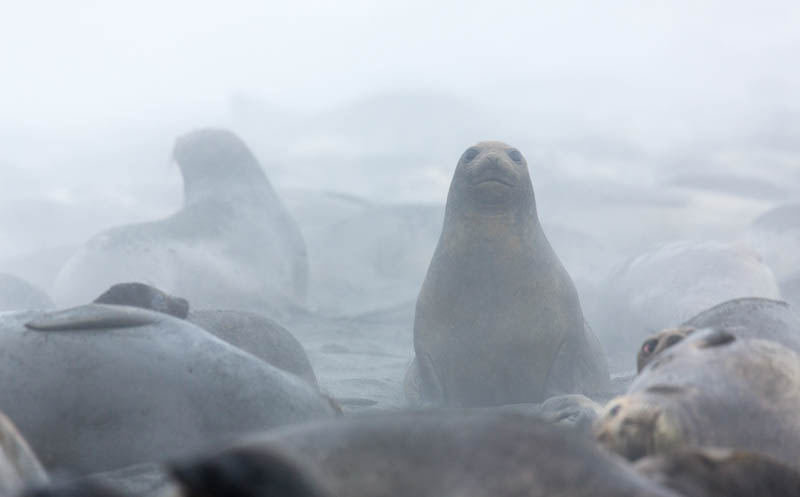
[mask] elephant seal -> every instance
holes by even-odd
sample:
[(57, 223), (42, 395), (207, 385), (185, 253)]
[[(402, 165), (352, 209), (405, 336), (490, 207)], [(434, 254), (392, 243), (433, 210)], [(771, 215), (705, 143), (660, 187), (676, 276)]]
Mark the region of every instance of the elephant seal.
[(113, 284), (126, 281), (141, 281), (186, 298), (197, 306), (250, 310), (275, 315), (290, 311), (305, 298), (308, 271), (305, 244), (299, 229), (273, 190), (257, 160), (242, 140), (229, 131), (218, 129), (202, 129), (176, 139), (173, 156), (180, 168), (184, 183), (184, 205), (180, 211), (163, 220), (113, 228), (94, 236), (64, 265), (54, 284), (55, 301), (61, 305), (78, 305), (88, 302)]
[(672, 453), (649, 457), (644, 459), (636, 464), (637, 471), (656, 483), (677, 492), (684, 497), (784, 497), (798, 494), (800, 487), (800, 471), (764, 454), (726, 449), (679, 449)]
[(608, 367), (598, 342), (584, 320), (578, 296), (572, 281), (548, 242), (538, 219), (532, 185), (525, 159), (518, 150), (501, 142), (482, 142), (466, 150), (458, 162), (448, 195), (442, 232), (417, 301), (414, 328), (415, 359), (407, 373), (406, 390), (410, 400), (449, 406), (484, 406), (542, 401), (551, 395), (567, 393), (595, 393), (609, 388)]
[(7, 311), (39, 309), (50, 309), (56, 307), (49, 296), (43, 291), (39, 289), (22, 279), (7, 273), (0, 273), (0, 312)]
[(676, 497), (673, 493), (650, 482), (618, 458), (613, 457), (586, 441), (551, 427), (548, 423), (525, 416), (482, 412), (462, 413), (429, 411), (359, 415), (330, 422), (309, 423), (292, 429), (276, 430), (219, 454), (173, 464), (172, 472), (185, 489), (183, 497), (218, 495), (237, 497), (264, 495), (256, 489), (311, 486), (310, 492), (289, 492), (290, 496), (315, 497), (333, 495), (340, 497), (370, 496), (375, 497), (415, 496), (420, 497), (505, 497), (527, 495), (554, 495), (574, 497)]
[(723, 329), (734, 334), (739, 338), (758, 338), (777, 342), (800, 354), (800, 314), (785, 302), (759, 298), (742, 298), (724, 302), (700, 313), (685, 322), (677, 329), (663, 331), (646, 340), (640, 348), (637, 358), (639, 372), (649, 362), (666, 348), (674, 345), (697, 329), (704, 328), (714, 328)]
[(800, 424), (796, 414), (800, 409), (800, 358), (797, 353), (773, 341), (749, 338), (741, 338), (723, 329), (696, 330), (680, 342), (665, 350), (642, 370), (630, 386), (628, 393), (609, 402), (596, 426), (596, 438), (605, 447), (632, 460), (689, 446), (724, 447), (765, 453), (793, 465), (800, 459)]
[(674, 328), (704, 310), (731, 299), (753, 297), (781, 299), (777, 279), (756, 251), (746, 245), (716, 242), (679, 241), (659, 244), (618, 266), (602, 285), (599, 309), (593, 322), (613, 364), (628, 364), (633, 368), (631, 353), (652, 334), (665, 329)]
[(11, 313), (0, 316), (0, 398), (9, 417), (14, 420), (46, 468), (68, 470), (82, 475), (195, 452), (252, 431), (337, 415), (334, 404), (310, 385), (219, 339), (188, 322), (158, 313), (132, 307), (93, 304), (63, 311)]
[(290, 332), (275, 322), (256, 313), (244, 311), (208, 309), (190, 309), (190, 304), (186, 299), (170, 295), (152, 286), (137, 282), (116, 284), (96, 299), (93, 303), (138, 307), (164, 313), (176, 317), (187, 320), (232, 345), (250, 353), (279, 369), (292, 373), (316, 386), (317, 380), (303, 346)]

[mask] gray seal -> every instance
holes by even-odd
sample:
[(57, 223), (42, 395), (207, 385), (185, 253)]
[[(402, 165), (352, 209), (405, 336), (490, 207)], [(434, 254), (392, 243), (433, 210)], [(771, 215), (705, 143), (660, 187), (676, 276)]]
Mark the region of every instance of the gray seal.
[(595, 393), (609, 388), (608, 367), (598, 341), (586, 324), (574, 284), (551, 247), (537, 217), (536, 204), (526, 161), (517, 149), (500, 142), (483, 142), (467, 149), (458, 162), (448, 195), (442, 232), (417, 301), (414, 328), (415, 360), (407, 374), (406, 385), (407, 396), (412, 400), (448, 406), (479, 406), (539, 402), (552, 395), (568, 393)]
[(759, 298), (741, 298), (724, 302), (702, 312), (681, 324), (679, 328), (660, 332), (645, 340), (640, 348), (637, 358), (639, 371), (665, 349), (674, 345), (697, 329), (706, 328), (724, 329), (740, 338), (756, 338), (775, 341), (800, 354), (800, 314), (785, 302)]
[(313, 489), (308, 493), (288, 492), (293, 497), (319, 497), (323, 496), (422, 497), (505, 497), (535, 495), (556, 495), (568, 497), (663, 497), (676, 495), (646, 480), (629, 466), (586, 441), (556, 429), (547, 423), (522, 415), (476, 412), (470, 413), (430, 411), (352, 416), (332, 422), (313, 423), (268, 433), (259, 439), (220, 454), (173, 464), (173, 473), (184, 488), (183, 497), (218, 495), (237, 497), (268, 494), (256, 491), (267, 488), (284, 488), (289, 484)]
[(127, 281), (141, 281), (188, 299), (194, 306), (250, 310), (274, 315), (303, 302), (306, 292), (308, 272), (305, 244), (299, 229), (272, 188), (258, 161), (242, 140), (229, 131), (218, 129), (203, 129), (186, 134), (176, 140), (173, 155), (180, 168), (184, 183), (184, 205), (180, 211), (163, 220), (113, 228), (94, 236), (63, 266), (54, 285), (55, 300), (60, 305), (78, 305), (88, 302), (114, 284)]
[(647, 455), (664, 453), (684, 447), (723, 447), (764, 453), (792, 465), (800, 459), (800, 423), (797, 418), (800, 407), (800, 358), (797, 353), (773, 341), (749, 338), (742, 338), (722, 329), (696, 330), (680, 342), (665, 350), (643, 369), (631, 385), (627, 394), (609, 402), (596, 426), (596, 437), (602, 445), (633, 461)]
[(185, 319), (232, 345), (252, 354), (275, 367), (296, 375), (313, 385), (317, 386), (317, 380), (305, 350), (298, 340), (287, 330), (276, 322), (257, 313), (246, 311), (209, 309), (190, 309), (190, 304), (186, 299), (168, 294), (152, 286), (136, 282), (116, 284), (96, 299), (94, 303), (138, 307), (164, 313), (181, 319)]
[(251, 432), (287, 424), (333, 416), (338, 413), (332, 402), (307, 383), (268, 364), (185, 321), (162, 314), (131, 307), (93, 304), (64, 311), (15, 313), (0, 316), (0, 394), (6, 413), (17, 425), (47, 469), (66, 469), (83, 475), (150, 461), (190, 454)]

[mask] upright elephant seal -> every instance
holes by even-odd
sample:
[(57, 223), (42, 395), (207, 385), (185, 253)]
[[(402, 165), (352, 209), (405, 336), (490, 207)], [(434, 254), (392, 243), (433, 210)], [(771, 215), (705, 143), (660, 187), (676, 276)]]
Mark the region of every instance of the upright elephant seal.
[(572, 281), (548, 242), (538, 219), (533, 189), (525, 159), (518, 150), (501, 142), (482, 142), (468, 149), (459, 160), (449, 191), (442, 232), (417, 301), (414, 329), (415, 360), (406, 376), (406, 392), (410, 400), (450, 406), (482, 406), (542, 401), (552, 395), (564, 393), (594, 393), (607, 390), (609, 383), (608, 367), (598, 341), (585, 322), (577, 293)]
[(312, 423), (266, 433), (261, 438), (220, 454), (173, 464), (173, 473), (184, 489), (183, 497), (201, 497), (209, 495), (240, 497), (271, 495), (266, 489), (281, 489), (287, 492), (274, 494), (296, 497), (407, 497), (502, 497), (525, 496), (604, 497), (667, 497), (676, 495), (636, 473), (631, 466), (597, 448), (594, 444), (553, 428), (550, 424), (524, 415), (481, 412), (460, 413), (430, 410), (419, 412), (387, 413), (347, 417), (333, 422)]
[(46, 468), (70, 470), (84, 475), (145, 462), (186, 455), (225, 443), (252, 431), (260, 431), (282, 425), (338, 415), (334, 404), (312, 386), (221, 340), (186, 321), (135, 307), (93, 304), (63, 311), (10, 313), (0, 316), (0, 401), (5, 412), (16, 424)]
[(190, 309), (190, 304), (186, 299), (168, 294), (152, 286), (136, 282), (116, 284), (97, 298), (93, 303), (138, 307), (164, 313), (181, 319), (185, 319), (230, 344), (254, 355), (275, 367), (296, 375), (317, 387), (317, 379), (303, 346), (289, 331), (274, 321), (257, 313), (246, 311), (211, 309)]
[(169, 293), (183, 296), (197, 306), (252, 310), (273, 316), (294, 306), (305, 298), (308, 271), (305, 244), (298, 227), (274, 192), (259, 163), (243, 141), (231, 132), (219, 129), (205, 129), (192, 132), (177, 139), (173, 154), (184, 179), (184, 205), (182, 210), (161, 221), (112, 228), (95, 236), (68, 261), (59, 273), (54, 286), (55, 301), (61, 305), (78, 305), (88, 302), (115, 283), (127, 281), (140, 281), (156, 286)]
[(631, 460), (654, 454), (660, 454), (687, 447), (720, 447), (764, 453), (793, 466), (800, 460), (800, 422), (797, 415), (800, 410), (800, 355), (774, 341), (751, 338), (741, 338), (723, 329), (698, 330), (664, 351), (645, 367), (629, 388), (628, 393), (609, 402), (596, 426), (596, 437), (601, 444)]

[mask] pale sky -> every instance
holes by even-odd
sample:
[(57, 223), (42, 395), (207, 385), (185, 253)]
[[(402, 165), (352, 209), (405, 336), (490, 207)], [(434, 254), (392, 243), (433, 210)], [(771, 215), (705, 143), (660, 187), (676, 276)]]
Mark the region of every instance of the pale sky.
[(157, 111), (209, 114), (223, 111), (230, 95), (239, 92), (255, 94), (281, 107), (325, 108), (365, 94), (408, 88), (436, 89), (489, 102), (543, 98), (594, 102), (599, 107), (651, 98), (654, 104), (685, 105), (705, 96), (744, 107), (755, 94), (767, 101), (791, 98), (796, 104), (800, 74), (796, 60), (800, 47), (800, 4), (794, 1), (609, 1), (485, 2), (243, 1), (38, 1), (3, 2), (0, 12), (0, 104), (3, 128), (46, 122), (71, 126), (113, 119), (147, 123)]
[[(175, 136), (197, 126), (230, 125), (253, 145), (276, 185), (302, 186), (310, 177), (322, 186), (381, 199), (443, 201), (454, 163), (471, 139), (513, 140), (532, 160), (536, 173), (553, 171), (573, 177), (587, 175), (630, 184), (653, 182), (666, 171), (703, 170), (755, 174), (780, 185), (800, 181), (800, 2), (789, 0), (758, 2), (733, 0), (529, 1), (310, 1), (186, 0), (168, 1), (8, 0), (0, 4), (0, 174), (0, 207), (15, 226), (3, 226), (17, 238), (7, 242), (16, 252), (61, 240), (47, 231), (23, 240), (35, 213), (63, 209), (64, 218), (51, 222), (70, 243), (111, 224), (155, 218), (180, 206), (180, 180), (167, 155)], [(375, 96), (405, 93), (424, 96), (407, 115), (381, 114), (402, 99), (373, 111), (357, 104)], [(261, 126), (240, 130), (230, 104), (238, 95), (265, 105)], [(393, 157), (396, 151), (403, 169), (360, 169), (375, 154)], [(378, 135), (384, 151), (359, 149)], [(426, 114), (425, 95), (443, 103)], [(432, 146), (430, 163), (411, 163)], [(86, 220), (81, 231), (71, 219)], [(463, 114), (443, 116), (450, 109)]]

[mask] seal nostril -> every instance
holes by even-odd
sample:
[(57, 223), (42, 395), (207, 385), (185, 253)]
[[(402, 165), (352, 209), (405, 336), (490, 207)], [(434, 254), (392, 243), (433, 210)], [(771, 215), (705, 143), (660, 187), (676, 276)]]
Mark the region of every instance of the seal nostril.
[(610, 417), (615, 417), (619, 412), (621, 408), (622, 407), (618, 404), (616, 405), (610, 409), (609, 414)]
[(652, 353), (655, 349), (657, 344), (657, 340), (655, 339), (649, 339), (643, 344), (641, 349), (643, 353), (647, 354), (648, 355)]

